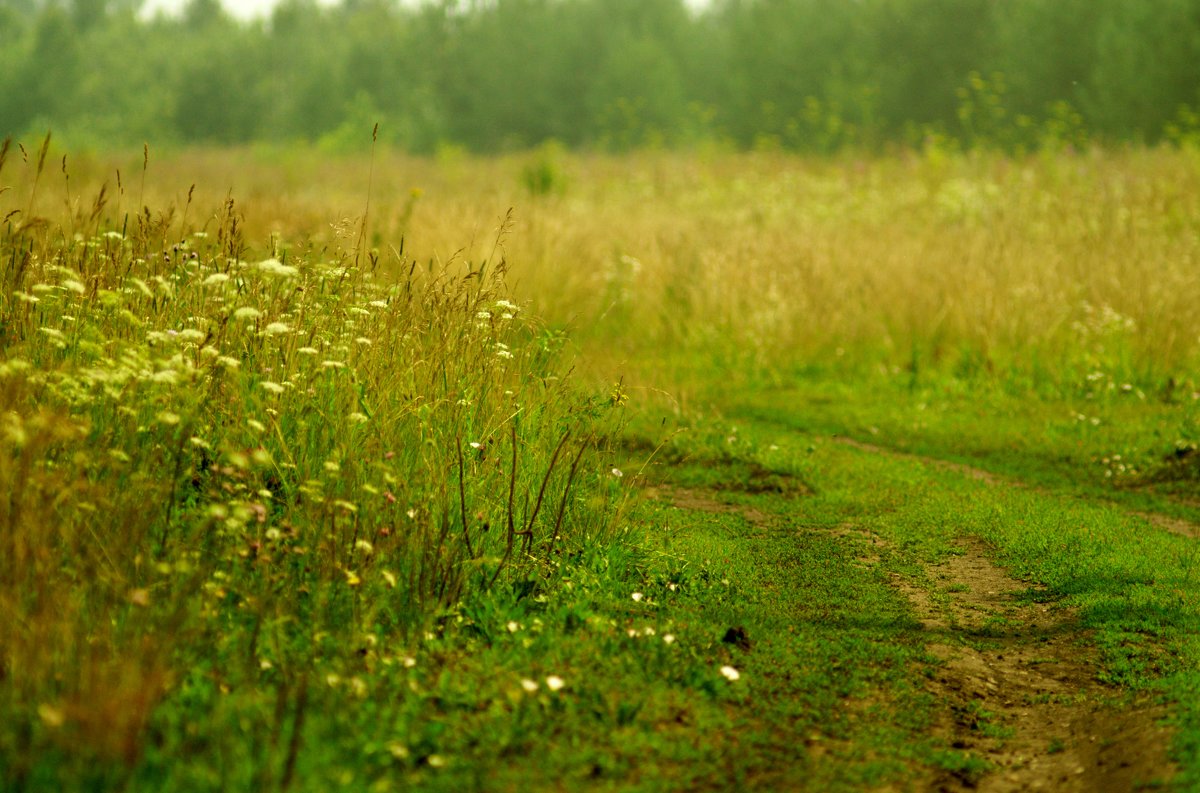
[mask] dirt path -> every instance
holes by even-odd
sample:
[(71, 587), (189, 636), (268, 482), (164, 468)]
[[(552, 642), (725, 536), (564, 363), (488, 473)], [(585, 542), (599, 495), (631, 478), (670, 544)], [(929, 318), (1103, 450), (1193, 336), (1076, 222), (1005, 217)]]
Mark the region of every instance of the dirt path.
[[(1161, 723), (1166, 710), (1145, 701), (1118, 702), (1121, 692), (1097, 682), (1098, 658), (1072, 609), (1037, 601), (1037, 588), (1015, 579), (991, 561), (988, 547), (978, 538), (966, 538), (957, 545), (961, 553), (925, 570), (932, 588), (892, 575), (893, 584), (909, 601), (928, 638), (927, 649), (941, 663), (927, 687), (943, 706), (936, 728), (951, 747), (983, 756), (991, 767), (988, 771), (945, 773), (929, 780), (929, 790), (1004, 793), (1019, 791), (1132, 791), (1150, 788), (1170, 778), (1173, 769), (1167, 755), (1170, 733)], [(970, 466), (891, 450), (839, 437), (838, 442), (874, 453), (905, 456), (997, 487), (1027, 486)], [(1197, 526), (1161, 515), (1136, 513), (1158, 527), (1196, 537)], [(847, 526), (842, 530), (867, 535), (878, 548), (882, 539)]]
[[(969, 790), (987, 793), (1014, 793), (1018, 791), (1115, 792), (1144, 790), (1168, 781), (1174, 769), (1167, 756), (1171, 735), (1160, 723), (1167, 711), (1147, 701), (1122, 701), (1122, 692), (1097, 681), (1099, 661), (1072, 609), (1038, 600), (1036, 587), (1015, 579), (991, 561), (989, 548), (977, 538), (964, 538), (945, 562), (925, 568), (926, 580), (917, 581), (892, 573), (892, 584), (909, 601), (925, 635), (927, 651), (936, 661), (925, 687), (935, 702), (934, 736), (947, 746), (985, 761), (954, 772), (932, 772), (917, 789), (950, 793)], [(753, 525), (765, 525), (771, 518), (755, 509), (723, 503), (716, 494), (703, 490), (664, 488), (657, 495), (684, 509), (740, 513)], [(857, 559), (869, 568), (881, 564), (887, 541), (861, 528), (846, 524), (835, 532), (868, 540), (873, 550)], [(985, 473), (967, 469), (962, 472), (999, 487), (1008, 484)]]
[(985, 758), (991, 767), (988, 771), (944, 773), (930, 780), (930, 791), (978, 790), (993, 793), (1036, 790), (1061, 791), (1132, 791), (1164, 780), (1170, 774), (1168, 730), (1158, 723), (1165, 712), (1145, 702), (1116, 703), (1119, 692), (1096, 681), (1097, 659), (1071, 610), (1030, 599), (1030, 586), (1015, 580), (989, 560), (985, 545), (971, 538), (960, 545), (962, 553), (928, 569), (933, 591), (894, 575), (895, 585), (911, 603), (928, 638), (927, 651), (941, 662), (927, 687), (942, 705), (936, 728), (950, 746)]

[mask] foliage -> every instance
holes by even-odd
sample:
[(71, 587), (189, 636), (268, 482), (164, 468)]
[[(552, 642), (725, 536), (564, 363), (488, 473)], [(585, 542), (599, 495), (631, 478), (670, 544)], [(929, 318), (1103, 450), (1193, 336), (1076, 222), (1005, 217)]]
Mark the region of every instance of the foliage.
[(561, 343), (508, 295), (499, 240), (491, 258), (426, 266), (364, 247), (368, 217), (339, 225), (334, 246), (315, 251), (274, 238), (269, 249), (256, 252), (242, 235), (242, 218), (232, 198), (213, 210), (186, 203), (156, 211), (102, 190), (59, 223), (40, 215), (36, 192), (47, 165), (48, 137), (30, 164), (33, 186), (0, 232), (0, 425), (4, 449), (0, 459), (0, 561), (1, 709), (9, 726), (0, 739), (6, 785), (56, 772), (34, 760), (70, 745), (60, 774), (108, 774), (144, 755), (150, 722), (163, 702), (187, 699), (187, 718), (222, 707), (217, 692), (250, 691), (228, 707), (257, 709), (270, 695), (303, 711), (307, 681), (318, 669), (336, 675), (364, 643), (413, 644), (447, 612), (496, 589), (532, 594), (556, 575), (557, 559), (603, 539), (620, 497), (600, 456), (619, 409), (576, 388), (559, 356)]
[(624, 149), (714, 142), (739, 146), (776, 145), (813, 153), (920, 143), (932, 134), (950, 136), (972, 146), (1032, 149), (1062, 139), (1054, 132), (1069, 115), (1078, 129), (1106, 141), (1163, 141), (1180, 113), (1200, 109), (1194, 65), (1200, 58), (1200, 0), (1148, 3), (1131, 0), (969, 0), (728, 0), (693, 10), (682, 0), (496, 0), (492, 2), (348, 0), (329, 8), (307, 0), (285, 0), (267, 19), (241, 24), (225, 14), (216, 0), (193, 0), (179, 18), (138, 16), (133, 2), (9, 3), (0, 8), (0, 137), (55, 129), (77, 146), (105, 149), (120, 145), (324, 141), (330, 150), (346, 150), (349, 132), (382, 121), (384, 140), (412, 152), (429, 153), (444, 143), (484, 152), (531, 148), (552, 139), (571, 147)]

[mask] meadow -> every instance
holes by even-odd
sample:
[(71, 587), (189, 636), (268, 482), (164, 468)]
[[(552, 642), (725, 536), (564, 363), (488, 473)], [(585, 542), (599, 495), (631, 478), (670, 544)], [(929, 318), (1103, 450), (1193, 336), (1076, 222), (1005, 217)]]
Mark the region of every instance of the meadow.
[[(0, 158), (0, 430), (0, 774), (2, 790), (429, 789), (991, 789), (1065, 759), (1089, 768), (1076, 785), (1107, 780), (1074, 731), (1022, 734), (1018, 710), (948, 683), (966, 651), (990, 670), (1005, 647), (1025, 647), (1023, 607), (1050, 608), (1066, 644), (1042, 637), (1036, 666), (1086, 659), (1067, 688), (1012, 695), (1026, 706), (1075, 708), (1069, 719), (1121, 725), (1099, 743), (1166, 750), (1129, 783), (1189, 786), (1200, 780), (1198, 504), (1200, 153), (1191, 148), (1066, 148), (1018, 157), (939, 143), (885, 154), (806, 158), (771, 150), (569, 154), (557, 146), (485, 159), (448, 147), (431, 156), (327, 156), (292, 148), (145, 150), (118, 157), (56, 151), (50, 138), (7, 146)], [(952, 564), (977, 557), (1013, 588), (1012, 601), (962, 603), (976, 585)]]

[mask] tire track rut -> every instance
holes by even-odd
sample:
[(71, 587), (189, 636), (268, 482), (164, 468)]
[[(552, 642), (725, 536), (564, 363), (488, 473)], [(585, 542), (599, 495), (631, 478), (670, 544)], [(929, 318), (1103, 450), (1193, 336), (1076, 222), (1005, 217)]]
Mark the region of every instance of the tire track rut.
[[(1167, 756), (1171, 733), (1161, 723), (1167, 711), (1146, 701), (1128, 701), (1121, 692), (1098, 681), (1099, 661), (1073, 609), (1037, 601), (1038, 588), (1017, 580), (990, 561), (987, 546), (975, 537), (961, 541), (958, 554), (925, 570), (934, 585), (933, 591), (892, 573), (893, 585), (908, 599), (928, 639), (925, 647), (936, 663), (925, 687), (938, 703), (933, 732), (949, 746), (985, 760), (988, 768), (970, 767), (939, 773), (927, 780), (928, 790), (1000, 792), (1041, 790), (1066, 791), (1133, 791), (1169, 780), (1173, 768)], [(878, 548), (883, 541), (869, 534)]]

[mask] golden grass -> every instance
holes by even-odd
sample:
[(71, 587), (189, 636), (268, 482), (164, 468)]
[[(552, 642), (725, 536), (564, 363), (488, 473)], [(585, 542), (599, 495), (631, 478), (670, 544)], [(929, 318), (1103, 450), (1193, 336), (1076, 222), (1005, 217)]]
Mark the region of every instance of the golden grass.
[[(451, 154), (432, 161), (385, 155), (376, 165), (370, 230), (384, 255), (404, 237), (406, 255), (439, 261), (486, 256), (506, 210), (515, 208), (513, 226), (503, 239), (516, 293), (551, 322), (570, 327), (594, 360), (611, 369), (642, 369), (671, 355), (712, 355), (729, 365), (773, 367), (836, 359), (903, 365), (917, 352), (926, 364), (961, 365), (1072, 381), (1091, 368), (1115, 368), (1114, 378), (1161, 379), (1186, 373), (1196, 361), (1195, 305), (1200, 305), (1200, 156), (1194, 151), (1130, 149), (1037, 155), (1021, 160), (983, 154), (957, 155), (934, 150), (888, 157), (816, 161), (775, 154), (649, 154), (620, 158), (539, 153), (486, 160)], [(363, 160), (309, 162), (301, 153), (212, 151), (150, 162), (146, 204), (183, 206), (188, 185), (199, 181), (192, 218), (199, 226), (230, 192), (237, 198), (249, 242), (266, 250), (278, 239), (292, 245), (336, 246), (336, 226), (353, 226), (361, 216), (369, 167)], [(529, 195), (520, 176), (531, 160), (546, 157), (563, 190), (544, 196)], [(77, 187), (109, 175), (113, 164), (93, 162)]]

